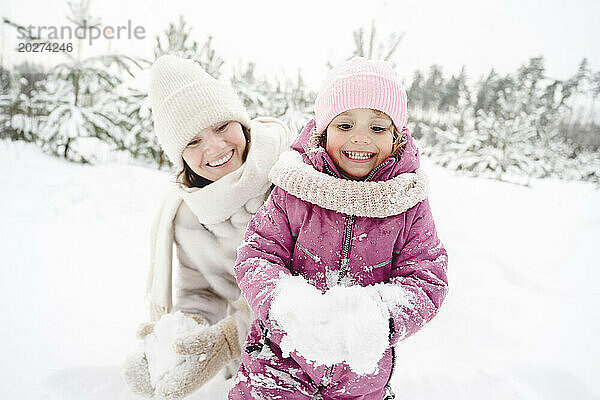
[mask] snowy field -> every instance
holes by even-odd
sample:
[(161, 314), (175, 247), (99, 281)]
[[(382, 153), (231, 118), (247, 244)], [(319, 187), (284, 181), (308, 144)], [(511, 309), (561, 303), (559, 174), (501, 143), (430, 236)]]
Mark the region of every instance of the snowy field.
[[(430, 200), (440, 237), (448, 251), (450, 292), (438, 316), (415, 336), (398, 345), (398, 363), (392, 384), (399, 400), (457, 399), (600, 399), (600, 265), (597, 248), (600, 237), (600, 191), (589, 184), (549, 180), (532, 182), (531, 188), (483, 179), (459, 177), (424, 160), (432, 185)], [(13, 400), (45, 399), (102, 400), (137, 399), (120, 379), (120, 365), (126, 354), (136, 347), (134, 331), (146, 315), (143, 300), (151, 219), (170, 183), (170, 176), (147, 167), (117, 163), (88, 166), (75, 165), (43, 154), (31, 144), (0, 142), (0, 251), (1, 255), (0, 298), (4, 320), (1, 331), (0, 399)], [(216, 379), (189, 399), (217, 399), (226, 397), (227, 383)]]

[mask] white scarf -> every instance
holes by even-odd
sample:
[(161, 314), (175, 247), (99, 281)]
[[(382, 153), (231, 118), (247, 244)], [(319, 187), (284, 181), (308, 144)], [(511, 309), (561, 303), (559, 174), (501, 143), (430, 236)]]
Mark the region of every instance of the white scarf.
[[(244, 206), (249, 200), (264, 194), (270, 186), (268, 175), (270, 169), (276, 161), (281, 151), (281, 141), (276, 138), (282, 136), (281, 128), (276, 125), (259, 125), (254, 120), (251, 129), (252, 141), (246, 160), (241, 167), (218, 180), (202, 188), (190, 188), (180, 184), (177, 189), (179, 194), (197, 217), (200, 223), (207, 224), (215, 224), (229, 219), (235, 211)], [(257, 121), (265, 121), (265, 117)]]

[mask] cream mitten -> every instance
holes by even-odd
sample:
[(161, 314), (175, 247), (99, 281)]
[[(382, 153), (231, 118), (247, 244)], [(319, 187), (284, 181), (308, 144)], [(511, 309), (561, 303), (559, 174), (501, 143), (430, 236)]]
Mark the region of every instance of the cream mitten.
[[(123, 363), (122, 374), (125, 381), (133, 392), (148, 398), (151, 398), (154, 394), (154, 389), (151, 384), (150, 375), (147, 360), (144, 351), (140, 348), (128, 356)], [(136, 337), (142, 341), (148, 334), (152, 333), (154, 326), (154, 322), (144, 322), (137, 327)]]
[[(125, 381), (133, 392), (145, 397), (150, 398), (154, 396), (155, 390), (151, 383), (148, 363), (143, 349), (138, 349), (127, 357), (124, 362), (122, 368), (122, 374)], [(152, 333), (154, 329), (155, 322), (143, 322), (137, 327), (136, 336), (139, 340), (144, 340), (146, 336)], [(185, 314), (192, 318), (200, 325), (207, 326), (208, 324), (206, 320), (200, 316)]]
[(213, 326), (200, 326), (176, 339), (173, 345), (176, 352), (190, 357), (167, 374), (156, 383), (155, 396), (159, 399), (180, 399), (195, 391), (213, 377), (227, 364), (232, 360), (240, 357), (240, 349), (235, 321), (232, 316), (228, 316)]

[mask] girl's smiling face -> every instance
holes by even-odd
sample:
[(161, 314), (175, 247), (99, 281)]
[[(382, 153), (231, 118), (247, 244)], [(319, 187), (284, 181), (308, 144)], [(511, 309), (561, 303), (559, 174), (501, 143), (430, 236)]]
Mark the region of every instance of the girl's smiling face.
[(211, 181), (215, 181), (221, 178), (227, 174), (236, 170), (243, 164), (243, 156), (246, 146), (246, 139), (240, 123), (235, 121), (225, 121), (206, 128), (199, 132), (188, 144), (182, 153), (182, 157), (190, 168), (197, 174)]
[(341, 173), (351, 179), (360, 179), (365, 177), (376, 167), (391, 155), (393, 142), (393, 124), (391, 118), (386, 114), (376, 110), (365, 108), (347, 110), (336, 116), (327, 127), (326, 150)]

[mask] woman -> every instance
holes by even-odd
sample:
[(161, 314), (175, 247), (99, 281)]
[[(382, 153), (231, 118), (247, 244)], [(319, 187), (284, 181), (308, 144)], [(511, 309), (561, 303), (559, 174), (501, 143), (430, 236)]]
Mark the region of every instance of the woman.
[[(142, 350), (129, 357), (124, 364), (124, 377), (134, 392), (150, 397), (181, 398), (193, 392), (224, 367), (231, 375), (239, 365), (240, 349), (246, 338), (249, 325), (254, 318), (239, 290), (233, 272), (237, 248), (240, 244), (249, 221), (262, 205), (271, 191), (268, 173), (280, 154), (288, 149), (293, 137), (283, 123), (273, 118), (259, 118), (251, 121), (240, 99), (228, 84), (215, 80), (193, 61), (167, 55), (156, 60), (152, 67), (149, 95), (152, 103), (155, 130), (161, 146), (177, 169), (177, 185), (165, 200), (153, 225), (151, 266), (147, 283), (147, 300), (153, 322), (166, 313), (179, 310), (194, 317), (203, 326), (184, 341), (175, 344), (181, 354), (207, 354), (203, 362), (186, 362), (167, 374), (152, 387), (147, 361)], [(153, 330), (153, 323), (144, 323), (138, 329), (138, 337), (143, 338)], [(177, 263), (172, 267), (172, 243), (176, 245)], [(175, 291), (171, 293), (172, 281)]]

